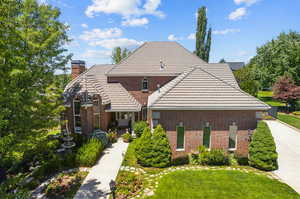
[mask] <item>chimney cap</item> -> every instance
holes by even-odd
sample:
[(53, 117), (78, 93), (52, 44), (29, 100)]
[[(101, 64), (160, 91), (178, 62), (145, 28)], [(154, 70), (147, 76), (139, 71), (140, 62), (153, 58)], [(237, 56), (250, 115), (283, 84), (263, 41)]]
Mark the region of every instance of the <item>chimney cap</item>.
[(72, 59), (71, 64), (76, 64), (85, 65), (85, 61), (81, 60), (73, 60)]

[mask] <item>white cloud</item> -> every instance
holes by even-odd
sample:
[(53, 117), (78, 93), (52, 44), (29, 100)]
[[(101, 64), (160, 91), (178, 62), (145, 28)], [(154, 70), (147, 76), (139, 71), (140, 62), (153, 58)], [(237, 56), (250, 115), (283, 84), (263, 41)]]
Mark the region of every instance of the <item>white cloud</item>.
[(161, 2), (161, 0), (147, 0), (145, 4), (143, 5), (142, 5), (140, 0), (92, 0), (92, 4), (88, 6), (85, 12), (85, 14), (89, 17), (93, 17), (98, 13), (115, 14), (119, 14), (126, 17), (134, 15), (138, 16), (146, 14), (157, 15), (155, 16), (163, 17), (164, 15), (162, 12), (157, 10)]
[(80, 25), (82, 26), (80, 27), (87, 28), (88, 28), (88, 25), (84, 23)]
[(84, 31), (83, 34), (80, 35), (79, 38), (86, 41), (90, 41), (100, 39), (105, 39), (109, 38), (118, 37), (122, 36), (123, 33), (121, 29), (117, 28), (112, 28), (108, 29), (102, 29), (104, 30), (98, 29), (94, 29), (90, 31)]
[(137, 41), (133, 39), (123, 38), (120, 38), (116, 39), (108, 39), (96, 41), (95, 41), (88, 43), (93, 46), (100, 46), (108, 49), (112, 49), (119, 46), (120, 47), (122, 48), (127, 47), (127, 48), (132, 47), (138, 46), (142, 44), (144, 42), (140, 41)]
[(240, 29), (226, 29), (222, 30), (216, 30), (212, 32), (213, 34), (218, 35), (225, 35), (231, 33), (235, 33), (240, 32)]
[(145, 25), (149, 23), (149, 20), (148, 19), (144, 17), (145, 18), (133, 18), (131, 19), (132, 18), (125, 19), (123, 22), (122, 20), (122, 25), (125, 26), (141, 26)]
[(240, 51), (236, 54), (240, 57), (243, 57), (249, 54), (247, 51), (242, 51), (244, 50)]
[(188, 35), (187, 39), (194, 40), (196, 39), (196, 37), (195, 33), (192, 33)]
[(181, 38), (176, 37), (174, 34), (170, 34), (168, 37), (168, 40), (173, 41), (177, 41), (181, 39)]
[(239, 5), (244, 3), (245, 4), (249, 6), (258, 2), (260, 0), (234, 0), (235, 4)]
[(86, 50), (81, 56), (86, 59), (103, 59), (110, 58), (111, 56), (111, 51), (105, 50)]
[(245, 7), (243, 7), (236, 9), (236, 10), (229, 14), (228, 18), (231, 20), (239, 20), (243, 18), (247, 13), (247, 11)]

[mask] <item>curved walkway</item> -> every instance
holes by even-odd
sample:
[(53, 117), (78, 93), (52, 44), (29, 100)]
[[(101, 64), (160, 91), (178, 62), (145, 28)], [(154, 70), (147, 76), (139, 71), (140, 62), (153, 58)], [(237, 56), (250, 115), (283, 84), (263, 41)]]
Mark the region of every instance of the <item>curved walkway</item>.
[(286, 183), (289, 185), (299, 193), (300, 193), (300, 132), (281, 123), (277, 121), (266, 121), (271, 131), (275, 141), (278, 154), (278, 159), (279, 169), (274, 172), (277, 175)]
[(124, 143), (120, 138), (117, 143), (115, 143), (110, 147), (104, 150), (102, 157), (98, 161), (98, 162), (91, 170), (73, 199), (104, 199), (108, 198), (109, 191), (110, 193), (109, 183), (112, 179), (115, 180), (119, 169), (122, 163), (124, 155), (128, 147), (128, 143)]

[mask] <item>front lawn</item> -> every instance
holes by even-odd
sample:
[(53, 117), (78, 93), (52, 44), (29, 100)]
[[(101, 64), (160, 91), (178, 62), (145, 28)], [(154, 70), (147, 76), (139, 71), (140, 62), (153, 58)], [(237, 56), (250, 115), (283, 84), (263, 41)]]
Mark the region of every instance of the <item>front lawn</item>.
[(295, 116), (282, 113), (279, 113), (277, 117), (277, 119), (281, 120), (281, 121), (286, 123), (299, 129), (300, 129), (300, 118)]
[(202, 170), (196, 171), (189, 170), (185, 171), (178, 171), (172, 172), (166, 175), (159, 180), (158, 187), (154, 193), (155, 194), (147, 199), (162, 199), (160, 198), (169, 199), (203, 199), (244, 199), (299, 199), (300, 197), (294, 190), (287, 185), (278, 181), (265, 176), (266, 175), (259, 175), (252, 173), (246, 173), (238, 171), (226, 170)]

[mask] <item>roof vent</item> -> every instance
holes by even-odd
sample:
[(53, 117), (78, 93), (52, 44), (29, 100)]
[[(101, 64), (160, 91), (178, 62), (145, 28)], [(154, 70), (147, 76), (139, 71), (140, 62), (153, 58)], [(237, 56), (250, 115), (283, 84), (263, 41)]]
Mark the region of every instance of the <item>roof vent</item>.
[(166, 65), (162, 62), (164, 61), (160, 60), (160, 70), (164, 70), (166, 67)]

